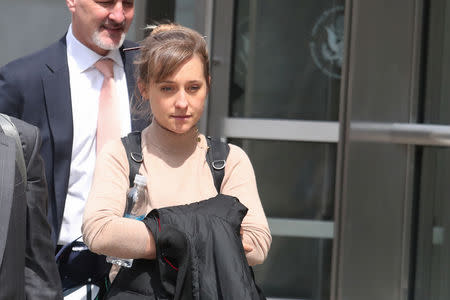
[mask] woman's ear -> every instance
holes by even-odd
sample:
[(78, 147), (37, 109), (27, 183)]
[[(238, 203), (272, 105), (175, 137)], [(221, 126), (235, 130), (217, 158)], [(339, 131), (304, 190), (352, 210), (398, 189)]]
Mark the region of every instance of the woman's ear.
[(137, 84), (138, 86), (139, 91), (141, 95), (144, 99), (148, 99), (147, 94), (147, 88), (145, 84), (140, 80), (139, 80)]

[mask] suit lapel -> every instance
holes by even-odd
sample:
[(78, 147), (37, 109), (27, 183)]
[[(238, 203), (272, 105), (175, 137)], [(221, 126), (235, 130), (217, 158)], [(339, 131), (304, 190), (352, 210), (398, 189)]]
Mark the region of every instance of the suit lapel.
[(0, 134), (0, 205), (0, 266), (1, 266), (6, 244), (6, 242), (10, 220), (11, 211), (15, 181), (15, 172), (11, 172), (11, 170), (15, 170), (15, 140), (1, 133)]
[[(73, 126), (70, 84), (65, 37), (63, 37), (55, 48), (49, 49), (49, 57), (42, 74), (42, 79), (49, 125), (53, 141), (54, 161), (53, 176), (55, 183), (54, 187), (55, 191), (55, 199), (61, 199), (56, 204), (56, 209), (58, 224), (59, 228), (62, 221), (70, 171), (71, 156), (73, 140)], [(59, 232), (57, 232), (55, 236), (59, 236)]]
[(133, 50), (127, 51), (123, 51), (124, 48), (128, 48), (128, 43), (120, 48), (120, 52), (124, 65), (125, 72), (127, 84), (128, 93), (131, 100), (134, 96), (135, 92), (135, 77), (133, 65), (133, 61), (135, 57), (136, 53), (137, 52)]

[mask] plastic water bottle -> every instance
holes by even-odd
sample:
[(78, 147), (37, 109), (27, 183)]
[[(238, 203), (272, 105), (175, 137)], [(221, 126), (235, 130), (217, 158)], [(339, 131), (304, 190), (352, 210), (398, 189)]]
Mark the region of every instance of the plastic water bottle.
[[(148, 200), (146, 189), (146, 177), (139, 174), (136, 174), (134, 181), (134, 186), (127, 191), (126, 200), (126, 205), (124, 213), (124, 217), (138, 220), (142, 220), (146, 215)], [(130, 268), (133, 262), (133, 259), (129, 259), (107, 256), (106, 258), (106, 262), (118, 265), (118, 266)]]

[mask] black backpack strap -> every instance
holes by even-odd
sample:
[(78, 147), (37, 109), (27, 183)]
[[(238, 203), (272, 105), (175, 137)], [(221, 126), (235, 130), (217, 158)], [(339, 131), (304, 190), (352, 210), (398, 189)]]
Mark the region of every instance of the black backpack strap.
[(222, 141), (218, 138), (208, 136), (206, 139), (207, 140), (208, 148), (206, 156), (206, 159), (211, 170), (213, 176), (215, 188), (219, 194), (221, 186), (224, 176), (226, 162), (230, 149), (227, 143)]
[[(207, 137), (208, 150), (206, 155), (206, 159), (211, 170), (217, 192), (220, 193), (220, 189), (224, 176), (225, 163), (229, 153), (229, 146), (226, 142), (222, 142), (219, 138)], [(139, 173), (139, 169), (143, 159), (141, 144), (141, 131), (134, 131), (121, 139), (126, 151), (129, 164), (130, 172), (129, 177), (130, 187), (134, 186), (133, 185), (135, 175)]]
[(141, 131), (134, 131), (130, 133), (125, 137), (122, 137), (121, 139), (126, 151), (129, 164), (130, 171), (129, 176), (129, 184), (131, 188), (134, 184), (135, 175), (139, 173), (139, 169), (142, 162), (143, 162), (143, 158), (141, 142)]

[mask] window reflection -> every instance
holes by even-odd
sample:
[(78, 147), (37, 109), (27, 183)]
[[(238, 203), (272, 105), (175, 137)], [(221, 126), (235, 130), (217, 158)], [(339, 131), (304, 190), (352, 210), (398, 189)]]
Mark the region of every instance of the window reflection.
[(324, 300), (330, 298), (330, 282), (331, 266), (332, 240), (300, 238), (284, 237), (273, 237), (272, 245), (267, 259), (263, 265), (254, 266), (255, 275), (258, 284), (262, 289), (266, 297), (274, 298), (299, 299), (311, 299)]
[(255, 170), (260, 197), (268, 217), (325, 220), (333, 220), (334, 206), (334, 188), (336, 161), (336, 144), (296, 142), (251, 140), (229, 139), (231, 143), (241, 146), (249, 156)]
[(235, 2), (234, 40), (230, 98), (230, 117), (324, 120), (337, 120), (338, 116), (340, 77), (343, 55), (344, 15), (344, 1), (315, 0), (303, 1), (294, 0), (264, 1), (240, 0)]

